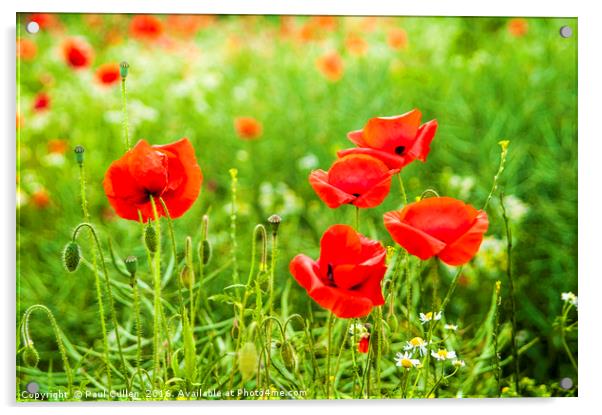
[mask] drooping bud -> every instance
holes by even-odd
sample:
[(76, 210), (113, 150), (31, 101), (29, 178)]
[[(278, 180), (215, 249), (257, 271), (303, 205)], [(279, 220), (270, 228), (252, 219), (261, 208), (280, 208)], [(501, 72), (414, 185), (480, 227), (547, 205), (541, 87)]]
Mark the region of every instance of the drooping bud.
[(130, 274), (130, 275), (135, 276), (135, 275), (137, 271), (137, 257), (135, 256), (129, 256), (125, 258), (124, 262), (127, 270)]
[(129, 69), (129, 65), (128, 62), (124, 61), (122, 61), (119, 66), (120, 66), (120, 73), (122, 80), (125, 80), (127, 78)]
[(80, 145), (77, 145), (74, 149), (75, 157), (76, 161), (80, 166), (83, 164), (84, 158), (84, 147)]
[(157, 250), (157, 234), (155, 228), (151, 224), (149, 220), (149, 223), (145, 226), (144, 235), (144, 239), (146, 246), (151, 253), (155, 253)]
[(391, 315), (388, 320), (388, 324), (392, 332), (396, 332), (399, 326), (398, 320), (395, 314), (391, 314)]
[(203, 265), (207, 265), (210, 262), (212, 254), (212, 248), (210, 242), (206, 239), (201, 242), (200, 250), (201, 249), (202, 251)]
[(258, 357), (257, 350), (253, 342), (246, 342), (241, 348), (238, 353), (238, 359), (239, 369), (241, 373), (242, 378), (246, 380), (252, 377), (256, 373), (258, 362)]
[(270, 229), (272, 233), (273, 236), (277, 235), (279, 226), (282, 220), (282, 219), (279, 215), (273, 214), (275, 215), (271, 215), (268, 219), (268, 223), (270, 224)]
[(294, 348), (290, 342), (285, 341), (282, 346), (280, 351), (282, 359), (286, 367), (289, 371), (294, 372), (297, 365), (297, 361), (295, 352)]
[(68, 272), (75, 272), (78, 268), (81, 256), (79, 246), (75, 241), (70, 241), (65, 247), (63, 253), (63, 264)]
[(29, 343), (24, 349), (22, 353), (22, 358), (25, 365), (31, 368), (36, 368), (38, 364), (39, 360), (39, 355), (37, 351), (33, 345), (33, 343)]

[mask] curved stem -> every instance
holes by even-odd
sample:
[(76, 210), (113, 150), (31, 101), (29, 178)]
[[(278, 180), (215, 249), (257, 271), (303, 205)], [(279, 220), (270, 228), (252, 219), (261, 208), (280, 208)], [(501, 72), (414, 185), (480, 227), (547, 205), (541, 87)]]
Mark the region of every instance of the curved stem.
[(29, 319), (34, 310), (39, 310), (37, 309), (44, 311), (47, 315), (50, 321), (61, 356), (67, 377), (68, 386), (67, 386), (69, 395), (72, 396), (73, 382), (73, 375), (71, 367), (68, 360), (66, 351), (61, 336), (61, 331), (51, 310), (47, 307), (41, 304), (37, 304), (29, 307), (24, 313), (21, 327), (21, 331), (24, 343), (27, 347), (33, 345), (29, 330)]
[(110, 313), (115, 332), (118, 349), (123, 371), (123, 375), (127, 382), (127, 368), (121, 344), (118, 321), (115, 309), (111, 283), (105, 260), (98, 237), (94, 228), (90, 223), (81, 223), (73, 231), (73, 238), (74, 242), (80, 229), (87, 227), (93, 236), (99, 255), (105, 278), (105, 282), (109, 299)]

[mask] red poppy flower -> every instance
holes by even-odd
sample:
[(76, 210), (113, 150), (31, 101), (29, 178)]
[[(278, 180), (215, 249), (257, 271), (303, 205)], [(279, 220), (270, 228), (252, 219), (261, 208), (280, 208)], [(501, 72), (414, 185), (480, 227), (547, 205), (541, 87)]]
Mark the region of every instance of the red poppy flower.
[(64, 41), (62, 45), (62, 51), (63, 57), (68, 65), (75, 69), (80, 69), (85, 68), (91, 65), (93, 58), (93, 51), (90, 45), (82, 39), (75, 38), (71, 38)]
[(331, 310), (335, 315), (341, 318), (354, 318), (363, 317), (369, 314), (373, 307), (384, 304), (384, 300), (381, 290), (381, 282), (384, 276), (386, 269), (385, 261), (386, 251), (378, 241), (368, 239), (347, 225), (333, 225), (322, 235), (320, 257), (316, 262), (304, 254), (299, 254), (290, 262), (289, 269), (296, 280), (307, 292), (311, 298), (324, 308)]
[(336, 208), (344, 204), (352, 204), (360, 208), (369, 208), (377, 206), (385, 199), (389, 192), (391, 180), (391, 176), (399, 171), (398, 169), (390, 169), (381, 161), (371, 156), (358, 154), (346, 156), (334, 162), (328, 172), (321, 170), (314, 170), (309, 177), (309, 182), (319, 197), (331, 208)]
[(121, 218), (138, 221), (138, 211), (141, 212), (143, 220), (154, 219), (150, 195), (154, 197), (159, 216), (165, 216), (162, 206), (158, 199), (162, 197), (172, 218), (180, 217), (189, 209), (198, 197), (203, 179), (201, 169), (197, 163), (193, 147), (187, 137), (175, 142), (165, 145), (149, 145), (145, 140), (141, 140), (120, 158), (112, 163), (106, 173), (103, 184), (105, 192), (112, 207)]
[(29, 39), (25, 38), (17, 40), (17, 57), (25, 61), (30, 61), (34, 59), (37, 53), (37, 48), (35, 43)]
[(32, 200), (35, 206), (40, 209), (48, 207), (50, 204), (50, 196), (48, 192), (44, 189), (42, 188), (40, 189), (35, 191), (32, 195)]
[(347, 137), (359, 147), (343, 150), (337, 153), (340, 157), (350, 154), (367, 154), (380, 159), (391, 168), (402, 168), (414, 160), (425, 161), (430, 150), (430, 144), (435, 134), (437, 127), (437, 120), (432, 120), (420, 126), (422, 114), (419, 110), (415, 109), (405, 114), (391, 117), (376, 117), (369, 120), (362, 130), (349, 132)]
[(320, 57), (316, 62), (316, 66), (327, 79), (333, 82), (335, 82), (341, 79), (344, 71), (343, 62), (339, 54), (335, 52), (331, 52)]
[(369, 349), (370, 342), (370, 338), (369, 335), (366, 335), (361, 338), (358, 343), (358, 352), (361, 353), (368, 353)]
[(49, 29), (56, 29), (60, 27), (60, 23), (58, 18), (55, 14), (45, 13), (34, 13), (29, 16), (29, 21), (37, 23), (42, 30)]
[(252, 117), (239, 117), (234, 120), (234, 126), (237, 134), (240, 138), (245, 139), (254, 139), (259, 137), (262, 133), (262, 127), (261, 123)]
[(118, 63), (106, 63), (101, 65), (100, 65), (96, 71), (96, 79), (102, 84), (106, 86), (110, 86), (115, 84), (119, 82), (121, 78), (120, 72), (120, 68)]
[(37, 94), (33, 103), (33, 110), (36, 112), (42, 112), (47, 110), (50, 108), (51, 100), (50, 96), (46, 93), (45, 92), (41, 92)]
[(50, 139), (47, 144), (47, 150), (49, 154), (64, 154), (67, 152), (68, 148), (68, 143), (66, 140), (60, 139)]
[(151, 15), (137, 15), (132, 18), (130, 25), (130, 32), (132, 36), (141, 40), (151, 41), (157, 40), (163, 33), (163, 24), (161, 20), (155, 16)]
[(365, 55), (368, 49), (368, 43), (365, 39), (360, 36), (356, 35), (349, 35), (346, 40), (345, 45), (350, 54), (357, 56), (361, 56)]
[(436, 256), (442, 261), (449, 265), (456, 266), (470, 261), (479, 249), (484, 235), (488, 228), (488, 218), (486, 212), (477, 209), (459, 200), (448, 197), (433, 197), (406, 205), (402, 210), (389, 212), (384, 215), (384, 224), (393, 239), (411, 254), (416, 256), (423, 260)]

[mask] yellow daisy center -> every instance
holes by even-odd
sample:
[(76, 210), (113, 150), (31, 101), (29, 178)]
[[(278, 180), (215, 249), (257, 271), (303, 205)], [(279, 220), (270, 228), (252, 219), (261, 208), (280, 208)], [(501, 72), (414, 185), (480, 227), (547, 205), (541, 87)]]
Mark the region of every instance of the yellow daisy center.
[(441, 356), (441, 358), (445, 359), (447, 358), (448, 352), (446, 350), (442, 349), (439, 349), (437, 353), (440, 358)]
[(427, 312), (425, 315), (425, 316), (427, 320), (431, 320), (433, 315), (433, 313), (431, 312)]
[(420, 337), (415, 337), (411, 339), (409, 343), (414, 347), (419, 347), (423, 345), (424, 345), (424, 340)]
[(414, 367), (414, 365), (411, 360), (407, 358), (403, 358), (401, 361), (401, 363), (402, 367), (406, 368), (410, 368)]

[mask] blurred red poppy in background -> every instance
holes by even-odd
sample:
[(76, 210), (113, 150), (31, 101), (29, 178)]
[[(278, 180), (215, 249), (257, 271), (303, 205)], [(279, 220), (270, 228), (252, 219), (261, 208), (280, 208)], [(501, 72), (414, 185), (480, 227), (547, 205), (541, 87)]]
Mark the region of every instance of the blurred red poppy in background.
[(56, 15), (48, 13), (34, 13), (29, 16), (28, 22), (36, 22), (42, 30), (57, 29), (61, 26), (58, 18)]
[(405, 30), (400, 28), (391, 28), (388, 33), (387, 40), (389, 46), (393, 49), (403, 49), (407, 48), (408, 43), (407, 34)]
[(47, 150), (49, 154), (65, 154), (67, 151), (69, 146), (67, 141), (62, 139), (49, 139), (47, 145)]
[(360, 339), (358, 343), (358, 352), (361, 353), (368, 353), (369, 349), (370, 342), (370, 338), (369, 334), (367, 334)]
[(130, 32), (132, 36), (138, 39), (146, 41), (153, 41), (158, 39), (163, 33), (163, 23), (158, 17), (151, 15), (137, 15), (132, 18), (130, 25)]
[(48, 191), (43, 188), (41, 188), (32, 193), (31, 198), (32, 201), (34, 205), (38, 208), (42, 209), (48, 207), (50, 204), (50, 196), (48, 192)]
[(352, 227), (345, 225), (333, 225), (323, 235), (320, 243), (321, 247), (320, 258), (316, 261), (301, 253), (292, 259), (289, 266), (290, 271), (296, 280), (307, 292), (309, 296), (321, 306), (332, 311), (338, 318), (356, 318), (363, 317), (369, 314), (373, 307), (384, 304), (384, 300), (381, 290), (381, 282), (386, 271), (385, 259), (386, 251), (379, 241), (371, 240), (356, 232)]
[(436, 256), (446, 264), (454, 266), (461, 265), (471, 260), (478, 251), (489, 223), (486, 212), (477, 209), (459, 200), (448, 197), (433, 197), (409, 204), (399, 211), (388, 212), (384, 216), (384, 225), (394, 240), (411, 254), (416, 256), (423, 260)]
[(37, 53), (37, 48), (35, 43), (31, 40), (26, 38), (21, 39), (17, 40), (17, 57), (25, 61), (30, 61), (34, 59)]
[(120, 68), (118, 63), (110, 62), (112, 63), (106, 63), (99, 66), (96, 71), (96, 77), (97, 81), (103, 85), (107, 86), (111, 86), (116, 84), (121, 80), (120, 72)]
[(151, 195), (154, 199), (159, 216), (166, 216), (159, 198), (163, 199), (172, 218), (177, 218), (181, 216), (192, 206), (199, 194), (203, 178), (201, 170), (196, 159), (193, 146), (187, 138), (165, 145), (149, 145), (145, 140), (141, 140), (120, 158), (112, 163), (106, 173), (103, 184), (105, 192), (111, 205), (117, 214), (124, 219), (139, 220), (138, 211), (140, 211), (144, 221), (154, 218), (151, 200)]
[(508, 30), (511, 35), (517, 37), (521, 37), (527, 34), (528, 30), (528, 25), (527, 21), (523, 18), (512, 18), (508, 23)]
[(420, 126), (422, 116), (419, 110), (415, 109), (400, 116), (371, 118), (361, 130), (349, 132), (347, 137), (359, 147), (344, 150), (337, 152), (340, 157), (352, 154), (368, 154), (381, 160), (390, 168), (402, 168), (414, 160), (425, 161), (430, 150), (430, 144), (434, 137), (437, 127), (437, 120), (432, 120)]
[(257, 138), (261, 136), (263, 129), (261, 123), (252, 117), (237, 117), (234, 121), (234, 127), (238, 136), (243, 139), (247, 139), (248, 140)]
[(62, 51), (63, 57), (68, 65), (75, 69), (82, 69), (90, 66), (92, 62), (94, 53), (90, 45), (82, 39), (78, 38), (69, 38), (64, 41), (62, 45)]
[(316, 64), (317, 67), (324, 76), (330, 81), (335, 82), (341, 79), (343, 75), (344, 68), (343, 64), (343, 60), (337, 52), (330, 52), (317, 59)]
[(312, 172), (309, 177), (309, 182), (319, 197), (331, 208), (336, 208), (344, 204), (352, 204), (360, 208), (369, 208), (377, 206), (385, 199), (389, 192), (392, 175), (400, 171), (396, 169), (389, 169), (384, 163), (377, 159), (366, 155), (350, 155), (337, 160), (332, 165), (328, 172), (320, 169)]
[(49, 109), (51, 104), (51, 100), (50, 96), (46, 93), (45, 92), (41, 92), (36, 95), (36, 96), (33, 103), (33, 110), (36, 112), (43, 112)]
[(366, 54), (368, 50), (368, 44), (366, 40), (360, 36), (352, 34), (349, 34), (345, 42), (346, 47), (350, 54), (357, 56), (362, 56)]

